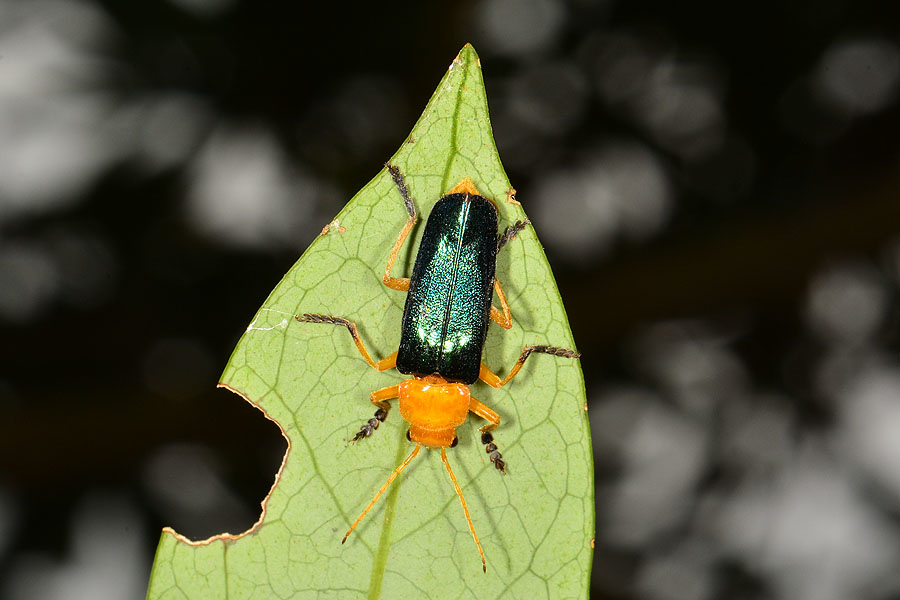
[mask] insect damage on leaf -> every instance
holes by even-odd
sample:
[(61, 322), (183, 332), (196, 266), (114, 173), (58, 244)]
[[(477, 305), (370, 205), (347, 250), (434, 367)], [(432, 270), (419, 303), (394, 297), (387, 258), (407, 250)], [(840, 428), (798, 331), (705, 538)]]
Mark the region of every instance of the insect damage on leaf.
[[(357, 325), (357, 335), (374, 357), (390, 357), (402, 342), (405, 295), (382, 284), (385, 265), (410, 214), (389, 171), (384, 169), (349, 202), (271, 292), (236, 347), (220, 380), (279, 424), (290, 446), (253, 535), (217, 536), (195, 546), (171, 532), (162, 535), (151, 577), (148, 598), (288, 596), (328, 592), (344, 597), (457, 597), (461, 589), (478, 590), (477, 597), (587, 597), (592, 551), (585, 541), (594, 535), (592, 460), (579, 361), (553, 356), (524, 356), (522, 348), (535, 343), (530, 354), (554, 354), (544, 342), (571, 348), (574, 343), (553, 277), (533, 229), (526, 227), (509, 236), (496, 260), (495, 280), (503, 281), (512, 328), (488, 327), (482, 356), (469, 336), (481, 335), (477, 326), (446, 327), (451, 334), (425, 352), (410, 362), (470, 372), (474, 356), (479, 362), (472, 394), (484, 410), (463, 412), (451, 391), (470, 385), (444, 376), (451, 392), (412, 390), (409, 415), (389, 417), (387, 411), (365, 418), (365, 403), (374, 391), (399, 389), (406, 382), (395, 370), (368, 369), (352, 336), (296, 320), (304, 315), (335, 315)], [(527, 219), (505, 174), (494, 144), (478, 57), (467, 45), (451, 65), (413, 130), (389, 162), (399, 168), (417, 211), (433, 220), (436, 203), (467, 176), (479, 197), (493, 200), (498, 222), (508, 226)], [(441, 453), (422, 453), (393, 483), (360, 523), (345, 546), (338, 539), (417, 444), (437, 446)], [(412, 227), (393, 267), (398, 280), (414, 272), (412, 249), (421, 247), (425, 226)], [(472, 567), (474, 532), (492, 566), (486, 575)], [(487, 378), (528, 361), (509, 385), (491, 386)], [(506, 322), (507, 312), (490, 287), (497, 298), (488, 315)], [(471, 317), (471, 303), (449, 303)], [(493, 425), (492, 412), (501, 426), (484, 433), (478, 430)], [(451, 423), (470, 412), (476, 416), (457, 425)], [(500, 477), (500, 472), (512, 465), (514, 477)], [(440, 319), (425, 331), (444, 330)], [(494, 282), (467, 276), (461, 290), (476, 280)], [(486, 235), (488, 227), (479, 224), (473, 229)], [(431, 418), (444, 419), (435, 430)], [(390, 405), (394, 397), (376, 399)], [(433, 269), (437, 278), (448, 269)]]

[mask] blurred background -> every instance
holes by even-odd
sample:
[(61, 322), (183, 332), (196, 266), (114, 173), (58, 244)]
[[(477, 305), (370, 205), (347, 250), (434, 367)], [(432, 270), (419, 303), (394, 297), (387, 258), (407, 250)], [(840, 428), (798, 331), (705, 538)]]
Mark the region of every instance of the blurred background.
[(214, 387), (234, 345), (260, 303), (320, 230), (404, 140), (451, 60), (467, 40), (480, 52), (499, 152), (555, 268), (586, 371), (597, 475), (597, 539), (591, 598), (623, 600), (883, 600), (900, 598), (900, 241), (900, 17), (896, 2), (833, 0), (747, 3), (602, 0), (472, 0), (448, 3), (269, 3), (232, 0), (0, 0), (0, 597), (7, 599), (142, 598), (160, 529), (167, 524), (194, 538), (247, 529), (255, 520), (286, 447), (276, 427), (236, 396)]

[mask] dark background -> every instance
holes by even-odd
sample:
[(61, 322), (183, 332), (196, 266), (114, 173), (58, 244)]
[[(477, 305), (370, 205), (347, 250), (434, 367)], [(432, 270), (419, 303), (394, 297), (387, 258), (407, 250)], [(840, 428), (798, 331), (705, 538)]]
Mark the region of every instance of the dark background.
[(454, 56), (467, 40), (480, 52), (500, 154), (551, 260), (584, 361), (597, 473), (597, 540), (591, 597), (598, 599), (699, 600), (725, 599), (878, 600), (900, 597), (900, 376), (897, 297), (900, 278), (900, 19), (894, 3), (841, 0), (737, 3), (588, 0), (487, 0), (447, 3), (270, 3), (233, 0), (107, 1), (0, 0), (0, 596), (7, 598), (142, 598), (160, 528), (167, 524), (192, 537), (245, 530), (254, 522), (285, 448), (279, 433), (258, 411), (214, 384), (241, 332), (270, 290), (320, 230), (401, 144)]

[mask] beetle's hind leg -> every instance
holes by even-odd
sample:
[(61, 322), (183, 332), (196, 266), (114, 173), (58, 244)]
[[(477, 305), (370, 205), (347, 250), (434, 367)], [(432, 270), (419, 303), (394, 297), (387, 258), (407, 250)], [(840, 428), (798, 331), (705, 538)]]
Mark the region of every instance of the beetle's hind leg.
[(393, 247), (386, 266), (383, 281), (387, 287), (400, 291), (408, 291), (410, 283), (409, 278), (396, 278), (391, 276), (391, 271), (405, 240), (416, 223), (417, 219), (415, 207), (399, 168), (386, 162), (385, 164), (404, 202), (409, 218), (400, 233)]
[(497, 248), (498, 252), (510, 241), (515, 238), (517, 234), (524, 230), (527, 226), (531, 224), (530, 220), (526, 219), (523, 221), (518, 219), (514, 224), (507, 227), (503, 234), (498, 237), (498, 243)]
[(498, 414), (474, 398), (470, 398), (470, 406), (469, 410), (478, 416), (488, 421), (489, 423), (480, 428), (481, 436), (481, 443), (485, 445), (485, 450), (497, 470), (506, 475), (506, 462), (502, 459), (502, 455), (498, 450), (491, 432), (500, 425), (500, 418)]
[(533, 353), (542, 353), (567, 358), (579, 358), (582, 354), (573, 350), (558, 347), (542, 345), (531, 345), (524, 348), (522, 353), (514, 366), (506, 377), (502, 380), (495, 374), (482, 362), (480, 369), (479, 379), (494, 388), (500, 388), (507, 384), (518, 374), (528, 357)]
[[(501, 308), (491, 305), (490, 319), (505, 329), (510, 329), (512, 326), (512, 319), (509, 305), (499, 280), (495, 277), (494, 284), (494, 289), (500, 301)], [(514, 224), (507, 227), (503, 234), (498, 237), (497, 247), (498, 251), (511, 240), (520, 232), (530, 225), (530, 221), (526, 219), (525, 221), (518, 220)]]
[(512, 326), (512, 317), (510, 307), (499, 280), (494, 278), (494, 289), (501, 303), (502, 310), (491, 304), (490, 319), (505, 329), (510, 329)]
[(390, 409), (390, 405), (387, 400), (399, 397), (399, 384), (375, 391), (370, 394), (370, 401), (378, 407), (373, 417), (368, 420), (360, 429), (350, 441), (355, 442), (365, 437), (370, 437), (375, 430), (379, 427), (380, 423), (385, 421), (388, 415)]

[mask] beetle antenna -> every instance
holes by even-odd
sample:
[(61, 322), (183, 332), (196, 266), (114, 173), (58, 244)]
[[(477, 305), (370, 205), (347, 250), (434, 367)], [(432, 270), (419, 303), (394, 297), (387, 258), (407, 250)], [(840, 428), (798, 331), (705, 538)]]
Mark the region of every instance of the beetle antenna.
[[(417, 444), (415, 448), (405, 461), (397, 467), (385, 483), (352, 525), (343, 538), (342, 543), (345, 543), (350, 534), (374, 505), (379, 498), (393, 481), (420, 451), (421, 444)], [(457, 485), (457, 490), (459, 489)]]
[(445, 448), (441, 447), (441, 458), (449, 474), (463, 508), (467, 522), (481, 557), (484, 572), (486, 573), (486, 564), (484, 552), (474, 528), (467, 506), (460, 487), (456, 478), (450, 466), (446, 456)]

